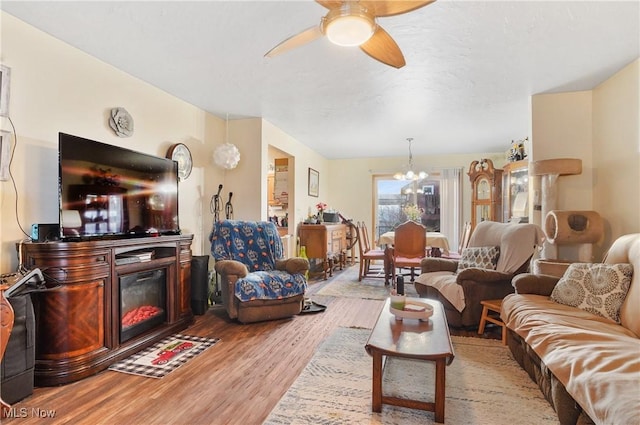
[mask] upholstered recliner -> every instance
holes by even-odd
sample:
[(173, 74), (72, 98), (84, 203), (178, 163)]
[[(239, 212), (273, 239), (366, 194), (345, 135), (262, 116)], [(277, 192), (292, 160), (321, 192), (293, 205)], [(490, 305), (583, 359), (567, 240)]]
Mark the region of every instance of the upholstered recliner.
[(283, 259), (283, 245), (274, 223), (228, 220), (215, 222), (210, 238), (212, 255), (215, 260), (215, 270), (220, 276), (222, 302), (230, 318), (246, 323), (284, 318), (299, 314), (303, 308), (305, 291), (307, 286), (305, 274), (309, 269), (308, 259), (298, 258)]
[[(537, 247), (541, 245), (545, 235), (539, 226), (532, 224), (519, 224), (485, 221), (478, 224), (471, 235), (468, 248), (464, 249), (460, 259), (451, 259), (427, 257), (421, 261), (421, 274), (415, 279), (415, 289), (421, 297), (436, 299), (443, 303), (448, 323), (452, 327), (472, 328), (479, 326), (482, 310), (481, 300), (501, 299), (514, 291), (510, 281), (514, 275), (528, 271), (531, 258)], [(492, 263), (483, 264), (478, 255), (493, 256)]]

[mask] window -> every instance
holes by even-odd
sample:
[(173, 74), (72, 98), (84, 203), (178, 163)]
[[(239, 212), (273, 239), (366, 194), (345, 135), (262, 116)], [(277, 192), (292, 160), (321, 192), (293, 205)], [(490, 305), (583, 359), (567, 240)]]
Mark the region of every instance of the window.
[(374, 175), (374, 217), (375, 241), (382, 234), (393, 229), (402, 222), (411, 219), (423, 224), (429, 232), (440, 232), (446, 235), (451, 246), (457, 246), (461, 224), (461, 168), (445, 169), (431, 173), (426, 179), (411, 181), (395, 180), (392, 175)]

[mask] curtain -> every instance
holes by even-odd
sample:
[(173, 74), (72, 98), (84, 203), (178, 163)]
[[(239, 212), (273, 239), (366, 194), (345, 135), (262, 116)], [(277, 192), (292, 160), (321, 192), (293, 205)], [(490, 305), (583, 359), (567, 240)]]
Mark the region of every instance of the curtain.
[(440, 189), (441, 203), (440, 225), (441, 231), (447, 238), (452, 251), (457, 251), (461, 235), (460, 233), (463, 225), (462, 216), (462, 175), (463, 169), (460, 167), (456, 168), (442, 168), (441, 191)]

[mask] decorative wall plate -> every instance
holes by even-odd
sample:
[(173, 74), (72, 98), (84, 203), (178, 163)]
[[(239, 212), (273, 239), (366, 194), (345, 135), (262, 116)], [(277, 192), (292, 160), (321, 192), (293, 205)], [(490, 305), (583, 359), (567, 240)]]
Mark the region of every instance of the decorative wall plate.
[(133, 119), (129, 113), (121, 107), (111, 109), (109, 124), (114, 131), (118, 137), (129, 137), (133, 135), (134, 129), (134, 124)]
[(189, 149), (186, 145), (182, 143), (178, 143), (171, 146), (167, 153), (167, 157), (177, 162), (178, 164), (178, 176), (181, 181), (187, 179), (191, 173), (193, 164), (191, 154)]

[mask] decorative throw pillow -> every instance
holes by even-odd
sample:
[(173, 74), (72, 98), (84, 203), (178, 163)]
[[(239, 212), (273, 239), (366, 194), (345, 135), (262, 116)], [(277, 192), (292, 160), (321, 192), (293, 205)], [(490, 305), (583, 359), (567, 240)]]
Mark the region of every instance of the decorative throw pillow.
[(554, 302), (575, 307), (612, 320), (616, 323), (620, 323), (619, 311), (629, 289), (633, 271), (632, 264), (581, 263), (572, 263), (554, 288), (550, 297)]
[(500, 252), (498, 246), (489, 246), (485, 247), (471, 247), (463, 249), (461, 257), (458, 263), (457, 273), (465, 269), (473, 267), (478, 268), (495, 270)]

